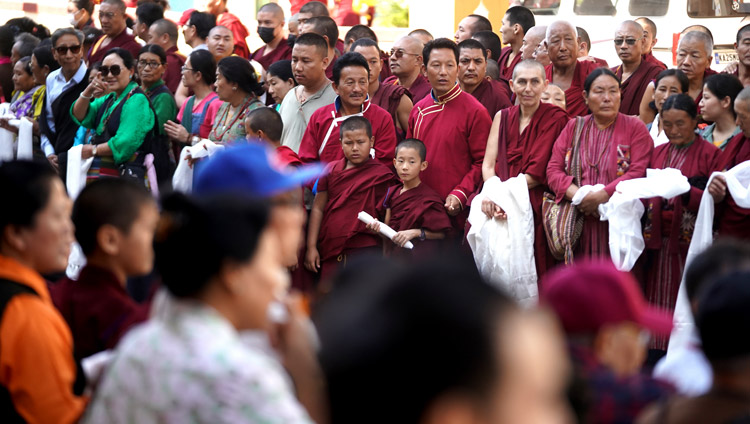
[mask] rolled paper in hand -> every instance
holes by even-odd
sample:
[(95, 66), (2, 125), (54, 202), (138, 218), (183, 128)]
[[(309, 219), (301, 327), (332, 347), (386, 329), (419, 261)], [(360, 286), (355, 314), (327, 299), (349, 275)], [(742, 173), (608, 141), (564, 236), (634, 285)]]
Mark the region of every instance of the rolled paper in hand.
[[(388, 226), (383, 223), (380, 223), (380, 233), (384, 236), (392, 240), (396, 236), (397, 232)], [(369, 224), (377, 220), (367, 213), (362, 210), (358, 215), (358, 219), (366, 224)], [(414, 247), (410, 240), (404, 246), (404, 248), (411, 249)]]

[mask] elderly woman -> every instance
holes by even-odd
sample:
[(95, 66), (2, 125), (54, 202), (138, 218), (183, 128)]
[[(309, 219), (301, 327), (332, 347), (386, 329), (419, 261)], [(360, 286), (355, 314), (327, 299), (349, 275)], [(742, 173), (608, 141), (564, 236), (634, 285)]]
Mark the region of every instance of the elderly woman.
[(211, 131), (208, 138), (212, 141), (223, 143), (232, 142), (240, 139), (244, 139), (246, 135), (243, 122), (246, 114), (250, 111), (265, 106), (257, 97), (263, 93), (262, 85), (258, 81), (257, 75), (251, 64), (245, 59), (235, 56), (220, 59), (217, 69), (215, 87), (216, 92), (220, 100), (225, 102), (218, 111)]
[(32, 59), (29, 55), (18, 60), (14, 67), (13, 78), (15, 93), (10, 103), (9, 112), (18, 119), (25, 117), (33, 119), (38, 109), (41, 112), (44, 94), (44, 82), (38, 82), (35, 77), (32, 71), (31, 64)]
[(598, 206), (608, 201), (619, 181), (644, 177), (653, 149), (653, 142), (642, 122), (636, 117), (619, 113), (620, 99), (620, 81), (608, 68), (598, 68), (590, 73), (584, 83), (584, 99), (592, 114), (571, 120), (556, 140), (547, 169), (547, 181), (557, 204), (571, 201), (581, 187), (603, 184), (605, 188), (587, 193), (575, 209), (568, 204), (560, 205), (570, 210), (573, 221), (577, 212), (584, 215), (579, 244), (572, 236), (567, 243), (569, 250), (566, 259), (593, 257), (609, 257), (608, 234), (608, 221), (599, 221)]
[(653, 93), (651, 104), (657, 112), (652, 122), (646, 125), (654, 142), (655, 146), (659, 146), (668, 142), (668, 138), (663, 131), (660, 115), (662, 106), (668, 97), (675, 94), (683, 94), (687, 93), (689, 85), (689, 81), (686, 75), (681, 71), (677, 69), (668, 69), (661, 72), (657, 77), (655, 81), (656, 89)]
[[(142, 164), (145, 153), (141, 148), (149, 132), (153, 130), (156, 120), (149, 103), (149, 99), (133, 79), (135, 68), (134, 58), (126, 49), (114, 48), (105, 55), (98, 73), (74, 103), (71, 109), (71, 115), (76, 123), (84, 127), (95, 130), (95, 134), (90, 143), (83, 146), (82, 159), (95, 158), (86, 178), (92, 180), (102, 176), (120, 176), (121, 166), (127, 164)], [(93, 99), (97, 95), (106, 90), (110, 91), (107, 95)]]
[(174, 120), (177, 114), (177, 107), (174, 97), (165, 84), (162, 78), (166, 70), (166, 53), (162, 47), (154, 44), (148, 44), (140, 50), (137, 60), (137, 66), (138, 76), (141, 82), (141, 88), (147, 95), (156, 113), (159, 134), (165, 134), (164, 128), (164, 124), (170, 120)]
[(292, 73), (291, 62), (290, 60), (284, 60), (273, 63), (267, 71), (267, 83), (268, 85), (267, 94), (273, 98), (275, 104), (272, 106), (278, 111), (283, 100), (287, 93), (297, 85)]
[[(720, 152), (719, 149), (695, 133), (697, 125), (697, 110), (694, 100), (686, 94), (678, 94), (669, 97), (661, 108), (662, 125), (670, 142), (654, 149), (651, 159), (651, 167), (656, 169), (673, 168), (678, 169), (687, 177), (691, 184), (691, 190), (683, 195), (667, 200), (660, 198), (645, 199), (646, 209), (646, 218), (643, 231), (647, 249), (644, 258), (647, 271), (646, 296), (649, 302), (669, 311), (673, 312), (701, 198), (709, 176), (716, 167), (716, 160)], [(661, 337), (654, 340), (652, 347), (666, 351), (668, 337)]]
[(736, 76), (722, 73), (708, 77), (705, 82), (701, 101), (699, 106), (701, 110), (703, 120), (713, 123), (702, 130), (701, 135), (704, 139), (722, 150), (730, 140), (742, 130), (736, 123), (736, 114), (734, 110), (734, 100), (743, 88), (742, 84)]

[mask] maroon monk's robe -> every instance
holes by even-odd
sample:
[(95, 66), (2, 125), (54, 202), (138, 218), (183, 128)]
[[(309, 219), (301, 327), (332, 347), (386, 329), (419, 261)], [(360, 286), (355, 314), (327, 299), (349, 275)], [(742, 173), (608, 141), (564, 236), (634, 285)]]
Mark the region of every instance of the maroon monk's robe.
[[(300, 144), (299, 157), (305, 163), (317, 162), (332, 163), (344, 157), (340, 139), (340, 126), (347, 117), (341, 115), (340, 99), (337, 97), (334, 103), (318, 109), (311, 116)], [(385, 165), (390, 167), (395, 154), (396, 140), (396, 133), (390, 116), (387, 111), (369, 101), (369, 99), (363, 103), (361, 115), (371, 123), (374, 139), (375, 159)], [(325, 144), (321, 154), (319, 149)]]
[[(703, 192), (702, 188), (691, 186), (691, 190), (684, 195), (668, 200), (661, 198), (644, 199), (645, 209), (645, 221), (643, 232), (646, 248), (642, 260), (645, 267), (646, 283), (645, 297), (652, 304), (669, 312), (673, 312), (695, 223)], [(678, 147), (670, 143), (660, 145), (654, 149), (651, 159), (650, 168), (659, 169), (672, 168), (679, 169), (687, 178), (704, 177), (703, 185), (715, 168), (720, 149), (696, 135), (695, 140), (688, 147)], [(666, 351), (669, 336), (657, 336), (652, 342), (651, 347)]]
[(251, 59), (257, 62), (267, 70), (274, 63), (278, 61), (291, 59), (292, 49), (288, 44), (286, 38), (283, 38), (274, 50), (267, 54), (265, 52), (268, 45), (264, 45), (252, 53)]
[(483, 105), (489, 114), (491, 120), (493, 119), (496, 113), (500, 110), (508, 108), (512, 106), (512, 102), (502, 86), (502, 82), (491, 80), (485, 78), (471, 94)]
[(541, 208), (544, 192), (548, 190), (546, 185), (547, 175), (547, 167), (555, 141), (569, 120), (567, 113), (560, 108), (552, 104), (540, 103), (539, 107), (533, 115), (524, 132), (519, 134), (521, 114), (519, 104), (502, 111), (498, 137), (498, 155), (495, 168), (496, 174), (503, 182), (522, 173), (531, 176), (541, 184), (529, 190), (530, 201), (534, 217), (535, 237), (534, 245), (537, 274), (540, 278), (548, 268), (554, 265), (554, 260), (548, 250), (541, 216)]
[(186, 61), (186, 57), (179, 52), (175, 45), (166, 51), (167, 65), (163, 78), (166, 85), (172, 94), (175, 93), (181, 81), (182, 75), (182, 68)]
[[(580, 142), (581, 185), (604, 184), (606, 193), (610, 196), (615, 192), (616, 185), (621, 181), (636, 178), (644, 177), (651, 158), (654, 143), (645, 126), (637, 117), (621, 114), (617, 116), (615, 123), (600, 131), (593, 122), (593, 114), (580, 119), (586, 119)], [(570, 153), (577, 119), (571, 119), (555, 142), (547, 171), (547, 180), (549, 188), (555, 193), (557, 202), (562, 201), (568, 188), (573, 182), (573, 177), (566, 172), (566, 157)], [(589, 257), (609, 257), (608, 234), (608, 222), (593, 216), (585, 216), (583, 231), (573, 256), (577, 259)]]
[(512, 78), (513, 71), (516, 65), (522, 60), (522, 56), (520, 52), (518, 52), (510, 63), (510, 64), (507, 63), (510, 56), (512, 52), (512, 47), (509, 46), (502, 48), (498, 63), (500, 71), (500, 76), (506, 80), (511, 80)]
[(51, 298), (70, 328), (73, 337), (75, 349), (75, 357), (79, 360), (104, 350), (114, 348), (130, 327), (147, 319), (150, 304), (140, 305), (130, 298), (122, 285), (111, 271), (91, 265), (88, 265), (82, 269), (77, 282), (66, 278), (57, 283), (49, 285)]
[[(742, 208), (736, 204), (728, 190), (726, 197), (721, 203), (717, 204), (715, 221), (718, 225), (718, 237), (733, 237), (745, 240), (750, 240), (750, 210)], [(715, 170), (720, 171), (726, 171), (741, 163), (750, 159), (750, 141), (742, 132), (733, 137), (729, 142), (717, 160), (718, 164)]]
[(390, 54), (385, 52), (381, 50), (380, 52), (380, 56), (382, 63), (381, 71), (379, 75), (379, 81), (382, 82), (392, 75), (389, 64), (390, 62)]
[(220, 14), (217, 18), (217, 26), (226, 26), (233, 34), (235, 46), (233, 52), (236, 55), (243, 58), (249, 58), (250, 53), (246, 40), (250, 33), (238, 17), (228, 12)]
[(98, 39), (91, 48), (87, 56), (87, 62), (89, 66), (103, 60), (105, 54), (110, 50), (117, 47), (127, 49), (136, 59), (142, 46), (136, 41), (133, 35), (128, 34), (127, 29), (124, 29), (120, 34), (112, 39), (106, 46), (102, 47), (103, 42), (109, 37), (107, 36), (103, 36)]
[(462, 213), (452, 219), (454, 227), (461, 234), (468, 214), (468, 197), (475, 192), (481, 179), (481, 169), (487, 140), (492, 122), (485, 108), (472, 96), (462, 91), (457, 83), (449, 92), (437, 98), (430, 95), (416, 104), (410, 115), (407, 138), (417, 138), (425, 143), (427, 150), (427, 160), (431, 166), (421, 173), (421, 181), (434, 189), (443, 200), (450, 194), (455, 195), (459, 200), (463, 209)]
[(592, 57), (594, 61), (598, 66), (599, 67), (604, 67), (609, 68), (608, 62), (605, 60), (600, 58), (594, 57)]
[(302, 162), (297, 154), (292, 149), (287, 146), (280, 145), (282, 146), (277, 147), (276, 150), (277, 157), (284, 167), (288, 166), (297, 167), (303, 164)]
[(662, 71), (668, 69), (667, 65), (657, 59), (651, 52), (648, 53), (642, 56), (644, 61), (646, 61), (657, 65)]
[[(429, 82), (425, 77), (420, 74), (415, 80), (411, 87), (408, 88), (412, 98), (415, 105), (430, 94), (432, 88)], [(385, 80), (382, 84), (387, 84), (400, 85), (398, 78), (394, 75)]]
[(383, 199), (389, 187), (395, 183), (395, 176), (389, 168), (374, 160), (369, 160), (358, 166), (345, 170), (347, 162), (345, 158), (329, 164), (329, 174), (320, 178), (317, 188), (318, 192), (327, 192), (328, 198), (324, 211), (318, 238), (318, 246), (321, 262), (321, 279), (329, 274), (342, 260), (341, 255), (353, 255), (358, 250), (381, 246), (381, 237), (369, 231), (357, 217), (361, 210), (376, 217), (378, 202)]
[[(584, 101), (582, 93), (584, 82), (588, 74), (600, 66), (597, 63), (589, 61), (576, 61), (573, 79), (569, 88), (565, 90), (566, 104), (566, 110), (571, 117), (578, 116), (583, 116), (588, 114), (588, 108)], [(546, 65), (546, 76), (550, 83), (554, 83), (553, 76), (553, 64)]]
[(380, 83), (378, 89), (372, 97), (371, 101), (385, 110), (391, 115), (396, 133), (397, 139), (399, 141), (403, 140), (405, 136), (405, 130), (402, 130), (397, 127), (398, 119), (397, 111), (403, 96), (408, 96), (411, 100), (411, 93), (405, 88), (403, 86), (391, 84), (384, 84)]
[[(624, 114), (629, 115), (639, 115), (639, 109), (641, 100), (648, 85), (661, 72), (661, 68), (654, 63), (642, 61), (634, 73), (626, 80), (621, 85), (621, 102), (619, 111)], [(617, 78), (622, 79), (623, 72), (622, 65), (610, 69), (619, 77)]]
[[(388, 226), (398, 232), (413, 229), (423, 229), (427, 231), (448, 234), (453, 227), (444, 207), (444, 200), (433, 190), (425, 184), (421, 183), (416, 187), (402, 192), (403, 184), (390, 187), (385, 197), (378, 207), (378, 215), (382, 220), (387, 209), (392, 210)], [(400, 248), (394, 244), (386, 242), (388, 252), (411, 257), (426, 258), (438, 251), (440, 246), (440, 240), (430, 240), (420, 241), (418, 237), (411, 240), (415, 247), (414, 251)]]

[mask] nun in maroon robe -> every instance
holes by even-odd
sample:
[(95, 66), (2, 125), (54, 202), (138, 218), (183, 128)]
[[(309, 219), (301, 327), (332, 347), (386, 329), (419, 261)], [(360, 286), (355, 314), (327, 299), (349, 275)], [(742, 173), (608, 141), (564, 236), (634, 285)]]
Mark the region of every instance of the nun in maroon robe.
[[(750, 240), (750, 210), (742, 208), (736, 204), (730, 193), (728, 191), (725, 198), (722, 202), (717, 204), (715, 221), (718, 225), (718, 237), (733, 237), (745, 240)], [(730, 141), (717, 159), (716, 171), (726, 171), (741, 163), (750, 159), (750, 139), (740, 132), (733, 138)]]
[(267, 45), (264, 45), (251, 54), (250, 59), (257, 62), (267, 70), (274, 63), (283, 60), (291, 60), (292, 48), (288, 44), (286, 38), (282, 38), (276, 48), (268, 54), (265, 53)]
[(485, 107), (491, 119), (493, 119), (496, 113), (501, 110), (511, 107), (513, 105), (508, 94), (509, 88), (505, 91), (508, 86), (507, 83), (493, 80), (485, 78), (476, 88), (471, 94)]
[[(658, 75), (662, 69), (656, 64), (642, 60), (635, 72), (626, 80), (621, 83), (621, 97), (620, 112), (629, 115), (638, 116), (640, 104), (645, 91), (648, 86)], [(623, 71), (622, 65), (610, 69), (622, 80)]]
[[(594, 70), (601, 66), (597, 63), (589, 61), (576, 61), (574, 75), (573, 79), (569, 88), (565, 90), (566, 102), (566, 110), (571, 117), (587, 115), (589, 112), (582, 95), (584, 82), (587, 76)], [(550, 83), (554, 83), (553, 76), (553, 64), (551, 63), (545, 67), (546, 77)]]

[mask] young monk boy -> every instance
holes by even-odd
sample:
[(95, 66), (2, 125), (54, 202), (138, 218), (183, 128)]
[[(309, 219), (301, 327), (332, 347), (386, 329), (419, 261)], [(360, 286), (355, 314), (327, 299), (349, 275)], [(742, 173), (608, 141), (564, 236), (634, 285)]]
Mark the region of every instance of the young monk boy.
[(355, 116), (345, 120), (340, 128), (340, 137), (344, 158), (333, 162), (328, 166), (329, 174), (320, 178), (309, 220), (305, 267), (313, 272), (318, 273), (323, 281), (340, 265), (345, 266), (349, 257), (369, 251), (380, 252), (381, 240), (379, 236), (366, 230), (365, 224), (358, 220), (358, 215), (361, 210), (375, 217), (377, 202), (384, 197), (389, 188), (394, 182), (394, 177), (389, 168), (375, 160), (371, 159), (369, 153), (374, 143), (371, 125), (365, 117)]
[(297, 167), (303, 164), (297, 154), (290, 148), (281, 144), (281, 137), (283, 130), (283, 122), (280, 114), (272, 108), (258, 108), (248, 113), (245, 118), (244, 125), (246, 133), (246, 137), (249, 141), (260, 140), (269, 144), (275, 148), (277, 156), (284, 166), (292, 166)]
[(143, 187), (120, 178), (105, 178), (90, 184), (81, 192), (74, 205), (72, 219), (75, 225), (75, 235), (87, 260), (87, 264), (81, 271), (77, 281), (66, 279), (50, 287), (51, 298), (71, 329), (74, 341), (76, 359), (81, 359), (107, 349), (112, 349), (132, 325), (145, 320), (148, 316), (148, 308), (138, 304), (127, 295), (126, 288), (127, 278), (146, 275), (152, 270), (154, 257), (152, 242), (159, 216), (156, 202)]
[[(421, 255), (429, 250), (423, 242), (427, 240), (435, 240), (444, 239), (447, 233), (451, 228), (451, 222), (444, 208), (444, 203), (436, 191), (421, 183), (420, 173), (429, 167), (426, 158), (426, 146), (419, 140), (411, 138), (398, 143), (395, 153), (394, 166), (402, 183), (389, 188), (384, 200), (379, 205), (379, 216), (384, 216), (384, 223), (397, 231), (392, 243), (386, 242), (386, 251), (392, 251), (393, 244), (403, 247), (409, 240), (415, 245), (414, 254)], [(380, 229), (380, 222), (374, 222), (366, 227), (377, 234)], [(400, 249), (398, 254), (408, 252)]]

